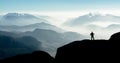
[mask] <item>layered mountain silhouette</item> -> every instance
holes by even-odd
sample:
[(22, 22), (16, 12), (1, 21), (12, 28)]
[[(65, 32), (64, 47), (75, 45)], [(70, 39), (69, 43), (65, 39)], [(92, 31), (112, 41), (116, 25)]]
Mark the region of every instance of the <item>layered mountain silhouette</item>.
[(20, 37), (16, 37), (19, 35), (12, 35), (13, 33), (6, 32), (2, 32), (1, 30), (2, 34), (0, 32), (0, 59), (3, 59), (9, 57), (14, 56), (18, 54), (21, 54), (30, 53), (34, 51), (42, 49), (41, 42), (40, 42), (36, 39), (32, 37), (28, 36)]
[(39, 17), (39, 18), (33, 15), (29, 14), (15, 13), (9, 13), (4, 15), (3, 15), (1, 19), (0, 20), (0, 25), (7, 25), (5, 26), (13, 25), (22, 26), (31, 24), (44, 22), (48, 23), (48, 21), (44, 19)]
[[(0, 31), (0, 35), (7, 36), (14, 38), (16, 38), (13, 40), (17, 40), (16, 41), (26, 45), (26, 46), (36, 49), (45, 51), (49, 53), (53, 56), (55, 56), (55, 55), (57, 48), (62, 46), (63, 45), (70, 43), (71, 41), (80, 40), (78, 39), (83, 39), (84, 37), (84, 36), (74, 32), (71, 32), (59, 33), (55, 31), (51, 30), (39, 29), (35, 29), (37, 30), (25, 32), (19, 33), (15, 32), (17, 33), (12, 32)], [(41, 44), (42, 42), (42, 46)]]
[(52, 54), (53, 55), (55, 55), (55, 52), (57, 48), (61, 46), (69, 43), (69, 42), (81, 39), (85, 38), (84, 37), (84, 36), (74, 32), (71, 32), (59, 33), (52, 30), (38, 29), (35, 30), (31, 32), (32, 31), (29, 31), (21, 34), (19, 35), (27, 36), (31, 36), (42, 42), (42, 44), (45, 49), (44, 50)]
[[(89, 61), (90, 62), (101, 62), (106, 61), (104, 62), (111, 61), (113, 61), (111, 60), (116, 57), (113, 56), (118, 56), (116, 51), (112, 50), (115, 48), (119, 48), (119, 44), (120, 38), (119, 40), (120, 34), (120, 33), (117, 33), (113, 34), (109, 40), (83, 40), (83, 38), (87, 38), (79, 33), (66, 31), (54, 25), (52, 25), (45, 19), (43, 18), (48, 18), (45, 16), (37, 17), (33, 15), (29, 14), (13, 13), (9, 13), (3, 16), (0, 16), (0, 59), (5, 59), (2, 61), (9, 61), (9, 62), (13, 61), (13, 62), (17, 60), (17, 62), (19, 61), (23, 62), (24, 61), (32, 63), (34, 63), (37, 61), (43, 63), (53, 63), (54, 60), (55, 62), (56, 63), (68, 63), (70, 62), (77, 63)], [(71, 28), (78, 27), (78, 30), (82, 30), (83, 33), (87, 32), (88, 34), (88, 30), (94, 30), (99, 32), (95, 34), (97, 34), (102, 33), (98, 36), (102, 35), (105, 36), (112, 33), (120, 30), (119, 27), (120, 27), (119, 23), (120, 18), (119, 16), (109, 15), (91, 14), (84, 15), (74, 19), (63, 24), (66, 25), (73, 27)], [(119, 24), (114, 24), (114, 23), (106, 27), (103, 27), (95, 25), (94, 26), (95, 22), (103, 22), (101, 21), (108, 22), (115, 22)], [(55, 60), (51, 57), (51, 56), (55, 56)], [(33, 52), (38, 50), (42, 50), (38, 52)], [(57, 54), (56, 55), (56, 50), (57, 50)], [(106, 60), (106, 58), (108, 59), (110, 60)], [(114, 53), (111, 52), (115, 51), (114, 52)]]
[[(86, 36), (92, 31), (96, 32), (98, 35), (96, 35), (96, 38), (101, 39), (105, 39), (103, 38), (108, 39), (108, 36), (109, 38), (111, 34), (115, 32), (119, 32), (120, 30), (119, 25), (120, 27), (120, 21), (119, 23), (120, 17), (120, 16), (116, 16), (111, 14), (103, 14), (97, 13), (99, 14), (90, 13), (88, 14), (86, 14), (73, 19), (69, 20), (64, 23), (63, 24), (64, 27), (68, 28), (81, 33), (82, 34)], [(102, 33), (101, 31), (102, 29)]]
[(43, 22), (40, 23), (37, 23), (23, 26), (21, 26), (13, 25), (7, 26), (3, 25), (5, 26), (0, 25), (0, 29), (3, 31), (14, 31), (19, 32), (32, 31), (36, 29), (43, 29), (52, 30), (57, 32), (61, 32), (59, 33), (64, 32), (66, 31), (56, 26)]
[(64, 25), (71, 26), (79, 26), (83, 25), (90, 24), (97, 22), (103, 22), (101, 21), (106, 22), (113, 22), (111, 23), (115, 22), (119, 23), (120, 23), (120, 22), (119, 22), (120, 18), (119, 16), (110, 15), (110, 14), (105, 15), (97, 14), (90, 13), (85, 15), (84, 15), (77, 18), (71, 20), (64, 23)]
[(54, 59), (47, 53), (42, 51), (38, 51), (31, 53), (33, 54), (28, 53), (30, 54), (24, 54), (11, 57), (1, 60), (1, 62), (26, 62), (35, 63), (39, 62), (44, 63), (69, 63), (67, 62), (72, 63), (80, 63), (80, 62), (84, 63), (89, 61), (90, 62), (114, 62), (119, 60), (117, 59), (119, 56), (119, 51), (114, 49), (118, 49), (120, 47), (119, 45), (120, 37), (119, 39), (120, 35), (120, 32), (117, 33), (113, 34), (110, 38), (109, 40), (89, 40), (75, 41), (66, 45), (62, 46), (63, 47), (58, 48), (57, 53), (55, 59)]

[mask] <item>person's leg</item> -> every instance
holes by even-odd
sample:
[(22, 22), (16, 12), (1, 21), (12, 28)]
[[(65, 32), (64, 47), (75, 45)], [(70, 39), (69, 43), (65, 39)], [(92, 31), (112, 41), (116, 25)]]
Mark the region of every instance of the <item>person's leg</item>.
[(94, 40), (93, 36), (91, 36), (91, 40)]
[(93, 35), (93, 40), (95, 40), (94, 36)]

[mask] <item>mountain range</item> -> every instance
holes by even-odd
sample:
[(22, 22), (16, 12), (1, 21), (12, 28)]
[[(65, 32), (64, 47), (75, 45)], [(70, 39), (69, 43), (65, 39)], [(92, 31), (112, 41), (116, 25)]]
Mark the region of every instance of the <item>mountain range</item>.
[[(56, 26), (49, 23), (47, 23), (49, 22), (44, 19), (49, 17), (45, 16), (37, 17), (35, 16), (30, 14), (14, 13), (9, 13), (3, 16), (2, 17), (0, 20), (0, 29), (1, 33), (0, 34), (2, 35), (9, 36), (13, 38), (19, 42), (23, 43), (21, 44), (26, 44), (26, 46), (30, 45), (32, 48), (36, 48), (37, 49), (37, 46), (38, 46), (40, 42), (41, 46), (40, 44), (41, 47), (38, 47), (39, 48), (42, 50), (43, 50), (49, 53), (53, 56), (55, 56), (55, 55), (57, 48), (61, 46), (71, 42), (75, 40), (81, 40), (85, 37), (84, 36), (78, 33), (74, 32), (70, 32), (60, 28)], [(35, 40), (36, 42), (33, 45), (33, 43)], [(38, 21), (40, 22), (35, 22)], [(26, 43), (29, 42), (28, 44)], [(37, 42), (38, 40), (39, 42)], [(5, 45), (4, 43), (3, 45)]]
[[(62, 46), (76, 40), (81, 40), (85, 37), (84, 36), (79, 34), (75, 32), (69, 32), (61, 33), (51, 30), (40, 29), (36, 29), (33, 31), (29, 31), (25, 32), (17, 33), (12, 32), (0, 31), (0, 36), (5, 36), (10, 37), (10, 39), (13, 43), (9, 43), (10, 41), (7, 39), (5, 38), (7, 37), (3, 37), (5, 39), (0, 41), (1, 45), (2, 45), (1, 48), (2, 49), (4, 49), (2, 46), (6, 46), (7, 44), (9, 45), (16, 46), (17, 43), (18, 44), (23, 46), (24, 44), (25, 48), (28, 47), (29, 49), (36, 50), (41, 50), (45, 51), (49, 53), (53, 56), (55, 56), (56, 51), (58, 47)], [(7, 53), (6, 52), (6, 51), (10, 51), (9, 50), (7, 50), (3, 52)], [(8, 40), (9, 41), (3, 41), (5, 40)], [(15, 42), (16, 44), (15, 43), (14, 45), (14, 41), (17, 41)], [(2, 37), (0, 38), (2, 39)], [(29, 50), (28, 52), (30, 52)], [(16, 53), (18, 53), (17, 51)], [(8, 56), (10, 56), (9, 54)], [(4, 42), (4, 45), (3, 43)], [(26, 50), (27, 52), (27, 49)], [(21, 54), (21, 51), (20, 52)]]
[(53, 57), (55, 55), (56, 51), (57, 48), (61, 46), (66, 44), (75, 40), (80, 40), (86, 37), (82, 35), (75, 32), (71, 32), (59, 33), (55, 31), (51, 30), (39, 29), (37, 29), (33, 31), (29, 31), (21, 34), (20, 35), (26, 36), (30, 36), (35, 38), (41, 42), (42, 42), (42, 45), (44, 49), (42, 50), (49, 52)]
[(48, 23), (48, 21), (39, 16), (39, 17), (29, 14), (17, 13), (7, 13), (9, 14), (2, 15), (1, 19), (0, 20), (0, 25), (7, 25), (5, 26), (13, 25), (22, 26), (32, 24), (44, 22)]
[(4, 15), (1, 15), (0, 24), (0, 30), (3, 31), (9, 31), (7, 32), (11, 31), (14, 32), (12, 31), (17, 32), (21, 32), (32, 31), (36, 29), (43, 29), (52, 30), (58, 32), (64, 32), (66, 31), (56, 26), (51, 24), (51, 23), (46, 19), (50, 17), (46, 16), (38, 16), (30, 14), (20, 13), (8, 13)]
[(23, 26), (11, 25), (7, 26), (3, 25), (5, 26), (0, 25), (0, 30), (5, 31), (14, 31), (19, 32), (32, 31), (36, 29), (43, 29), (52, 30), (58, 32), (64, 32), (66, 31), (54, 25), (53, 25), (43, 22), (40, 23), (37, 23)]
[[(3, 48), (9, 46), (10, 49), (10, 50), (6, 50), (7, 51), (0, 50), (1, 52), (5, 52), (6, 53), (5, 55), (8, 54), (7, 56), (12, 56), (10, 55), (18, 54), (18, 52), (23, 53), (30, 52), (34, 50), (41, 50), (45, 51), (49, 53), (53, 56), (55, 56), (57, 48), (69, 43), (73, 41), (80, 40), (81, 40), (87, 37), (82, 35), (84, 34), (88, 35), (87, 32), (88, 34), (90, 29), (94, 30), (99, 33), (102, 33), (99, 36), (102, 35), (109, 35), (107, 33), (110, 32), (108, 33), (110, 34), (116, 27), (118, 32), (120, 25), (118, 24), (114, 24), (114, 23), (106, 27), (101, 27), (94, 24), (92, 23), (99, 22), (113, 22), (119, 23), (120, 17), (118, 16), (110, 15), (92, 14), (90, 13), (71, 20), (64, 23), (65, 26), (69, 26), (73, 28), (76, 27), (78, 27), (77, 30), (82, 30), (82, 32), (80, 31), (79, 33), (75, 32), (73, 32), (67, 31), (54, 25), (53, 25), (46, 20), (45, 18), (48, 18), (45, 16), (41, 16), (37, 17), (33, 15), (29, 14), (9, 13), (1, 17), (0, 22), (0, 43), (1, 49), (5, 49)], [(16, 52), (16, 49), (11, 51), (12, 48), (25, 48), (26, 51), (23, 50), (21, 51)], [(0, 53), (0, 55), (3, 55), (3, 57), (6, 57), (3, 53)], [(96, 35), (97, 35), (96, 33), (95, 37), (96, 39)], [(105, 31), (107, 31), (107, 32), (106, 34)], [(9, 52), (11, 50), (10, 54)], [(102, 32), (101, 31), (102, 29)]]
[[(89, 37), (90, 32), (92, 32), (92, 30), (95, 34), (96, 39), (102, 39), (100, 38), (104, 39), (108, 39), (110, 35), (111, 35), (115, 32), (119, 32), (120, 30), (119, 28), (120, 24), (120, 16), (116, 16), (111, 14), (99, 14), (101, 13), (96, 14), (92, 13), (88, 13), (88, 14), (83, 15), (76, 18), (74, 18), (71, 20), (69, 20), (64, 23), (63, 22), (63, 27), (69, 28), (74, 30), (73, 31), (80, 33), (83, 35), (84, 35), (88, 37)], [(102, 29), (102, 33), (101, 31)]]
[(73, 19), (64, 23), (64, 25), (71, 26), (80, 26), (88, 24), (91, 24), (97, 22), (105, 22), (103, 23), (107, 22), (111, 22), (115, 23), (113, 22), (120, 23), (120, 16), (117, 16), (109, 14), (104, 15), (100, 14), (96, 14), (88, 13), (90, 14), (83, 15)]
[(29, 36), (19, 37), (18, 36), (20, 35), (15, 34), (10, 32), (0, 31), (0, 59), (3, 59), (9, 57), (14, 56), (18, 54), (21, 54), (30, 53), (34, 51), (41, 50), (42, 48), (42, 47), (41, 44), (42, 46), (41, 42), (34, 38)]

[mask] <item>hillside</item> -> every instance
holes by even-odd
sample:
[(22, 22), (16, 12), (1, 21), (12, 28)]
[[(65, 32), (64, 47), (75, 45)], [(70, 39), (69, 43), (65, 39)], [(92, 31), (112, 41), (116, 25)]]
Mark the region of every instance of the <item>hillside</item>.
[(41, 42), (40, 42), (36, 39), (32, 37), (28, 36), (18, 37), (19, 36), (13, 33), (5, 32), (0, 31), (1, 32), (3, 33), (0, 33), (0, 59), (2, 59), (13, 56), (20, 54), (30, 53), (34, 51), (41, 50), (42, 48), (42, 47), (41, 44), (42, 46)]
[(119, 54), (120, 52), (117, 50), (115, 49), (119, 49), (120, 45), (119, 47), (120, 43), (119, 44), (120, 40), (120, 37), (119, 39), (120, 35), (120, 32), (113, 34), (109, 40), (89, 40), (75, 41), (71, 43), (66, 45), (59, 48), (58, 47), (57, 53), (55, 59), (55, 63), (70, 63), (68, 62), (73, 63), (81, 63), (81, 62), (85, 63), (89, 61), (90, 62), (113, 62), (115, 58), (115, 61), (119, 61), (117, 59), (118, 56), (119, 58)]

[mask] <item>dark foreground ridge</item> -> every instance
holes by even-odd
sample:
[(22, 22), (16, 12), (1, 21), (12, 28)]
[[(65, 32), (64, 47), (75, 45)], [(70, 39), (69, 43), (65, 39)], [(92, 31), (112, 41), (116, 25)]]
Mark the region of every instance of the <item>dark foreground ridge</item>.
[(117, 61), (117, 59), (119, 56), (119, 49), (120, 45), (119, 47), (120, 43), (119, 44), (120, 40), (120, 33), (115, 33), (117, 34), (112, 35), (110, 39), (108, 40), (87, 40), (79, 41), (75, 41), (71, 43), (66, 45), (59, 48), (58, 47), (57, 53), (55, 59), (48, 54), (48, 53), (41, 51), (34, 52), (31, 54), (27, 54), (19, 55), (9, 58), (2, 60), (0, 61), (5, 63), (8, 62), (10, 63), (11, 62), (19, 63), (17, 62), (33, 63), (81, 63), (92, 62), (96, 63), (100, 62), (98, 63), (107, 62), (113, 62)]
[(48, 53), (41, 51), (35, 51), (37, 52), (33, 52), (32, 54), (26, 54), (14, 56), (3, 60), (2, 59), (0, 63), (53, 63), (54, 59), (54, 58), (49, 55)]
[(119, 53), (120, 43), (120, 33), (115, 33), (117, 34), (112, 35), (110, 39), (108, 40), (90, 40), (76, 41), (66, 45), (62, 47), (58, 48), (57, 53), (55, 59), (55, 63), (84, 63), (88, 62), (93, 63), (101, 63), (106, 62), (104, 63), (111, 62), (117, 62), (117, 58), (118, 60), (117, 56), (118, 58), (119, 56), (120, 51)]
[(88, 40), (84, 40), (82, 41), (76, 41), (74, 42), (59, 48), (58, 49), (55, 60), (56, 62), (57, 63), (69, 63), (70, 62), (75, 63), (79, 63), (84, 62), (82, 63), (91, 62), (96, 62), (105, 61), (107, 57), (108, 59), (110, 56), (109, 52), (110, 53), (111, 52), (109, 48), (112, 48), (108, 45), (108, 41), (106, 40), (93, 40), (95, 41)]

